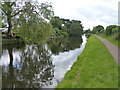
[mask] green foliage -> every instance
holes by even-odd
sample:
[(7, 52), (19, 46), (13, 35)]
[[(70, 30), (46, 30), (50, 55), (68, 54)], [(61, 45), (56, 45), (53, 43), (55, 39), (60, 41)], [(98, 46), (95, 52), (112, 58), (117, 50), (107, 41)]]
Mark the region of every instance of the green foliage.
[(91, 33), (86, 33), (85, 35), (88, 39), (91, 35)]
[(99, 34), (103, 32), (104, 28), (102, 25), (100, 25), (93, 27), (93, 28), (92, 32), (95, 33), (99, 33)]
[(104, 38), (108, 40), (112, 43), (119, 47), (120, 47), (120, 44), (117, 43), (120, 43), (120, 26), (114, 25), (110, 25), (106, 27), (106, 29), (101, 33), (97, 35), (99, 35)]
[[(7, 21), (9, 26), (8, 28), (8, 34), (7, 35), (8, 35), (8, 38), (9, 36), (12, 36), (12, 33), (11, 30), (12, 30), (12, 24), (14, 23), (15, 28), (17, 30), (19, 26), (19, 30), (21, 34), (23, 34), (23, 35), (21, 35), (23, 39), (25, 39), (25, 40), (31, 40), (31, 37), (30, 36), (32, 32), (32, 36), (33, 36), (33, 34), (36, 34), (39, 33), (39, 34), (42, 34), (42, 35), (39, 35), (39, 38), (41, 36), (41, 38), (43, 38), (43, 39), (46, 38), (46, 36), (45, 33), (46, 33), (46, 28), (45, 28), (45, 25), (48, 28), (48, 33), (49, 33), (49, 31), (52, 31), (50, 30), (51, 29), (51, 25), (46, 22), (49, 21), (53, 15), (52, 5), (50, 3), (41, 3), (41, 4), (36, 1), (31, 1), (31, 2), (22, 2), (18, 4), (19, 1), (18, 0), (16, 2), (2, 2), (2, 6), (0, 8), (2, 9), (3, 15), (7, 17)], [(40, 30), (42, 30), (41, 28), (43, 28), (43, 31), (33, 30), (38, 28), (35, 28), (35, 26), (40, 28)], [(14, 20), (15, 19), (15, 21), (13, 23), (12, 20)], [(19, 18), (16, 18), (17, 15)], [(25, 34), (27, 33), (27, 35), (25, 36)], [(42, 36), (43, 34), (45, 37)], [(34, 40), (35, 40), (35, 37), (34, 37)], [(41, 25), (43, 25), (42, 27)], [(33, 29), (32, 31), (31, 29)], [(45, 30), (45, 32), (43, 32)], [(40, 27), (39, 26), (40, 25)], [(49, 25), (47, 26), (47, 25)], [(27, 28), (29, 28), (27, 29)], [(29, 30), (27, 31), (27, 30)], [(28, 34), (30, 34), (28, 35)], [(24, 27), (24, 28), (23, 27)], [(50, 28), (50, 29), (49, 28)], [(21, 30), (20, 30), (21, 29)], [(35, 35), (34, 35), (35, 36)], [(48, 35), (49, 36), (49, 35)], [(26, 38), (26, 39), (25, 38)]]
[(120, 41), (120, 32), (117, 32), (119, 33), (115, 33), (117, 34), (115, 38), (115, 39)]
[(84, 30), (84, 33), (87, 38), (89, 38), (91, 36), (92, 32), (89, 28), (88, 30)]
[(52, 31), (52, 27), (51, 24), (43, 22), (37, 24), (29, 23), (31, 22), (27, 23), (24, 25), (20, 27), (20, 32), (19, 30), (21, 38), (26, 41), (33, 41), (37, 43), (45, 42), (50, 36)]
[(110, 25), (106, 27), (106, 35), (111, 35), (113, 32), (113, 30), (116, 30), (114, 29), (119, 27), (116, 25)]
[(89, 28), (88, 30), (85, 30), (84, 33), (90, 33), (91, 32)]
[[(30, 11), (32, 7), (34, 11), (35, 8), (35, 6), (30, 4), (31, 3), (26, 3), (27, 5), (26, 9), (29, 9), (25, 12), (23, 13), (25, 14), (20, 15), (19, 24), (20, 26), (19, 31), (22, 39), (26, 41), (30, 41), (38, 43), (45, 42), (50, 36), (52, 32), (52, 25), (46, 21), (46, 19), (49, 20), (51, 19), (51, 16), (53, 12), (51, 11), (51, 14), (50, 11), (51, 9), (48, 9), (52, 7), (50, 5), (46, 3), (47, 4), (42, 4), (41, 8), (40, 9), (41, 15), (34, 13), (32, 13), (33, 11)], [(46, 12), (49, 11), (48, 13)], [(49, 16), (46, 16), (47, 15)], [(27, 19), (28, 18), (30, 19)]]
[(81, 36), (81, 35), (83, 32), (83, 28), (81, 24), (80, 25), (80, 21), (74, 20), (72, 20), (71, 23), (71, 25), (68, 33), (72, 36)]
[(119, 47), (120, 49), (120, 43), (119, 45), (120, 41), (118, 38), (119, 38), (119, 34), (117, 33), (115, 33), (111, 35), (101, 34), (97, 34), (100, 36), (106, 39), (110, 42)]
[(61, 29), (62, 25), (62, 19), (61, 21), (59, 17), (53, 17), (50, 22), (53, 26), (53, 28), (56, 28)]
[(53, 18), (54, 12), (55, 11), (53, 11), (51, 3), (45, 2), (47, 3), (41, 3), (41, 4), (40, 6), (38, 2), (37, 1), (39, 9), (39, 10), (41, 14), (41, 16), (42, 16), (47, 19), (51, 19), (52, 16)]
[[(53, 31), (54, 34), (55, 32), (56, 36), (61, 36), (61, 35), (65, 36), (69, 36), (67, 35), (72, 36), (81, 36), (83, 32), (83, 28), (81, 22), (82, 21), (74, 20), (70, 21), (69, 19), (61, 19), (58, 17), (53, 17), (50, 22), (52, 22), (50, 23), (54, 26), (52, 27), (55, 28)], [(57, 28), (59, 29), (56, 29)]]
[(59, 28), (54, 28), (53, 31), (54, 36), (58, 37), (61, 36), (68, 36), (68, 33), (66, 32), (62, 32), (64, 31), (57, 29)]
[[(19, 11), (22, 13), (18, 14), (20, 13), (16, 14), (19, 16), (18, 20), (16, 17), (15, 29), (19, 34), (20, 32), (20, 37), (25, 41), (29, 42), (30, 41), (38, 43), (46, 41), (46, 39), (48, 39), (49, 38), (52, 31), (52, 27), (50, 23), (47, 23), (46, 19), (49, 20), (50, 20), (53, 13), (52, 8), (52, 6), (48, 3), (44, 3), (40, 4), (36, 2), (32, 3), (34, 2), (26, 2), (24, 3), (25, 5), (21, 7), (25, 8), (21, 10), (23, 11)], [(37, 9), (39, 10), (36, 10)]]
[(53, 34), (57, 35), (55, 36), (60, 35), (59, 32), (60, 30), (57, 28), (53, 28)]
[(68, 33), (66, 32), (62, 32), (60, 33), (64, 36), (68, 36)]
[(6, 35), (0, 34), (0, 37), (5, 38), (6, 38)]
[(112, 33), (117, 33), (118, 31), (118, 27), (112, 29)]
[(62, 30), (63, 32), (67, 32), (68, 31), (66, 26), (64, 26), (66, 25), (62, 26)]

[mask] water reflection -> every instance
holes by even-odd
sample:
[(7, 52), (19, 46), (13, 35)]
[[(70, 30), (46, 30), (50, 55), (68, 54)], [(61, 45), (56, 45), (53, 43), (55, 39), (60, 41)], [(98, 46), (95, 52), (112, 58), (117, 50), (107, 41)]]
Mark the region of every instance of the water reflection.
[[(49, 54), (45, 48), (40, 46), (41, 45), (27, 45), (25, 49), (20, 51), (19, 55), (20, 59), (18, 62), (14, 62), (13, 65), (11, 60), (10, 63), (8, 66), (3, 66), (3, 88), (17, 88), (15, 87), (20, 88), (36, 88), (41, 87), (45, 85), (51, 85), (52, 83), (52, 79), (54, 76), (54, 65), (52, 64), (52, 60), (50, 58), (51, 54)], [(12, 59), (13, 61), (13, 52), (11, 55), (11, 51), (9, 51), (10, 60)]]
[(86, 40), (85, 36), (81, 37), (72, 37), (64, 38), (57, 40), (52, 40), (49, 42), (43, 45), (39, 45), (35, 44), (29, 45), (19, 46), (18, 48), (18, 45), (14, 47), (7, 47), (3, 48), (2, 53), (0, 60), (0, 66), (2, 66), (3, 70), (3, 81), (2, 79), (3, 88), (42, 88), (55, 87), (61, 80), (64, 76), (65, 74), (71, 67), (76, 60), (79, 54), (81, 53), (85, 46)]
[(57, 55), (61, 52), (63, 52), (76, 49), (77, 48), (79, 48), (82, 42), (82, 37), (67, 37), (63, 39), (64, 38), (62, 38), (58, 40), (52, 40), (49, 42), (48, 43), (48, 47), (52, 52), (53, 54)]

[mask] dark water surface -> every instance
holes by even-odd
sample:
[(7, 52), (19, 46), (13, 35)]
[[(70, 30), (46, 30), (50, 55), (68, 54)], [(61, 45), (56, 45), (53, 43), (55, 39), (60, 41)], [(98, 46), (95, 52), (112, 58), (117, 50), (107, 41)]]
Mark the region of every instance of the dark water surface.
[(38, 45), (34, 44), (30, 45), (19, 45), (4, 47), (2, 51), (2, 55), (0, 57), (0, 66), (2, 66), (2, 87), (5, 88), (53, 88), (61, 81), (68, 70), (70, 70), (71, 67), (76, 60), (79, 55), (83, 50), (85, 46), (86, 42), (86, 37), (84, 36), (81, 37), (83, 38), (78, 37), (74, 37), (64, 38), (56, 40), (52, 40), (49, 42), (43, 45)]

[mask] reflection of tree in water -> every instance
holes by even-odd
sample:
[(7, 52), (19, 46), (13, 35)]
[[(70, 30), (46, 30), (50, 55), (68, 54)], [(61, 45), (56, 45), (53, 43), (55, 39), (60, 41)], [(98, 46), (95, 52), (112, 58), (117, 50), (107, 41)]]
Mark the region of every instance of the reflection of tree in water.
[(77, 49), (75, 48), (80, 48), (80, 46), (82, 42), (82, 37), (65, 37), (67, 38), (63, 38), (56, 40), (50, 40), (52, 41), (48, 42), (48, 46), (50, 50), (51, 50), (53, 54), (57, 55), (61, 52), (72, 50)]
[(69, 50), (73, 50), (77, 48), (80, 48), (80, 46), (82, 43), (82, 37), (69, 37), (68, 39), (69, 43), (68, 41), (66, 49), (67, 48)]
[(52, 53), (56, 55), (60, 53), (58, 52), (63, 52), (65, 48), (63, 47), (66, 47), (66, 43), (68, 42), (68, 38), (63, 38), (65, 39), (57, 39), (59, 40), (56, 39), (52, 40), (49, 42), (48, 43), (48, 47), (52, 52)]
[(26, 49), (21, 52), (20, 61), (18, 66), (20, 67), (12, 67), (14, 66), (10, 64), (7, 68), (8, 68), (6, 72), (6, 68), (4, 66), (3, 75), (3, 87), (6, 88), (10, 87), (19, 88), (37, 88), (41, 87), (45, 85), (49, 85), (52, 84), (52, 80), (54, 76), (54, 65), (53, 65), (51, 60), (50, 58), (51, 56), (45, 48), (38, 45), (33, 45), (29, 46), (26, 46)]

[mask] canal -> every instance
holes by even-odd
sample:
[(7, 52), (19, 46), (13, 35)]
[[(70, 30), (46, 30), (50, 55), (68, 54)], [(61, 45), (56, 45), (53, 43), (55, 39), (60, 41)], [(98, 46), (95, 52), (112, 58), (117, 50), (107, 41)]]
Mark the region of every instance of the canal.
[(64, 77), (64, 76), (68, 70), (72, 67), (73, 63), (77, 60), (78, 56), (81, 54), (85, 47), (86, 41), (87, 43), (87, 39), (84, 34), (82, 37), (68, 37), (59, 39), (51, 40), (48, 42), (44, 44), (38, 44), (40, 45), (35, 44), (31, 44), (21, 45), (19, 44), (11, 46), (3, 47), (2, 52), (2, 53), (0, 56), (0, 66), (2, 66), (2, 87), (5, 88), (54, 88)]

